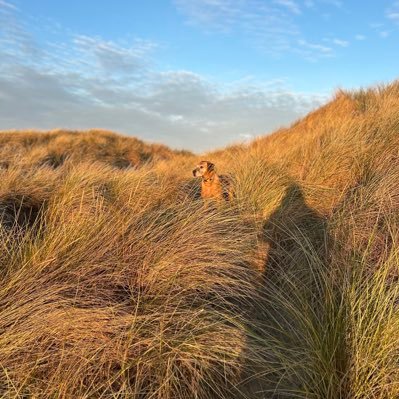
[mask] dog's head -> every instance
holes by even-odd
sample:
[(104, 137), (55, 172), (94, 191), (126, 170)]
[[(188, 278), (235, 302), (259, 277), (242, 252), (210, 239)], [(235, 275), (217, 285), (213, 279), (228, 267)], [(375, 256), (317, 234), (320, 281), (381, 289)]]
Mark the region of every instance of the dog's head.
[(208, 161), (201, 161), (193, 171), (193, 176), (195, 177), (199, 177), (206, 176), (215, 171), (215, 165), (212, 163)]

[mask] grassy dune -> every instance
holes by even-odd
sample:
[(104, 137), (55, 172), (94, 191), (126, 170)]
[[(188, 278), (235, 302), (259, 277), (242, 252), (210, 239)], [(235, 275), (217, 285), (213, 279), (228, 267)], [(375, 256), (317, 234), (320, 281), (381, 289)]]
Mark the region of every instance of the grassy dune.
[(197, 156), (101, 131), (79, 132), (7, 132), (0, 134), (0, 246), (0, 396), (7, 398), (152, 398), (160, 399), (206, 398), (283, 398), (358, 399), (399, 397), (399, 260), (399, 82), (388, 86), (354, 92), (339, 92), (331, 102), (288, 128), (245, 145), (235, 146), (201, 156), (215, 162), (220, 172), (234, 175), (235, 200), (228, 204), (204, 207), (199, 197), (199, 183), (190, 177)]

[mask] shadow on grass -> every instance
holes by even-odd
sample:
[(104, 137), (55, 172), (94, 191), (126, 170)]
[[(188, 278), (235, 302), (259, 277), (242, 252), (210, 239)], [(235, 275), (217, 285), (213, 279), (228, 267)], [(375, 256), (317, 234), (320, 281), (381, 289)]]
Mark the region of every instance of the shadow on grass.
[(9, 195), (4, 198), (0, 199), (0, 223), (8, 230), (14, 230), (17, 232), (24, 232), (30, 229), (37, 231), (41, 221), (45, 207), (45, 201), (37, 198), (15, 194), (13, 195)]
[(345, 318), (340, 291), (331, 277), (329, 248), (332, 248), (332, 239), (329, 235), (327, 219), (321, 215), (307, 204), (302, 189), (296, 182), (287, 187), (285, 194), (279, 206), (264, 223), (261, 232), (261, 240), (266, 248), (261, 297), (254, 330), (255, 340), (262, 342), (262, 366), (255, 367), (258, 377), (249, 384), (250, 396), (262, 398), (305, 398), (314, 397), (333, 398), (342, 397), (342, 386), (347, 365), (347, 355), (345, 345)]
[[(328, 236), (326, 219), (316, 211), (307, 205), (301, 188), (298, 184), (294, 183), (287, 187), (285, 194), (279, 206), (264, 223), (262, 233), (262, 238), (268, 247), (268, 252), (264, 267), (265, 285), (268, 281), (272, 281), (283, 272), (285, 278), (290, 277), (300, 281), (307, 285), (312, 284), (312, 280), (316, 277), (312, 271), (317, 271), (328, 263), (327, 256), (327, 245), (331, 243), (331, 237)], [(318, 270), (313, 270), (315, 265)]]

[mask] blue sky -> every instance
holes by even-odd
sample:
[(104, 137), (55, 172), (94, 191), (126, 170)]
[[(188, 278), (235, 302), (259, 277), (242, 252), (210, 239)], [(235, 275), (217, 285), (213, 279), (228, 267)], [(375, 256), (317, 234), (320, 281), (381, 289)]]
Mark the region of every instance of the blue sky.
[(287, 125), (329, 99), (337, 88), (351, 89), (388, 82), (398, 77), (399, 53), (399, 1), (281, 0), (194, 0), (106, 1), (0, 0), (0, 129), (105, 128), (140, 137), (145, 140), (162, 142), (177, 148), (187, 148), (198, 152), (268, 133), (281, 126)]

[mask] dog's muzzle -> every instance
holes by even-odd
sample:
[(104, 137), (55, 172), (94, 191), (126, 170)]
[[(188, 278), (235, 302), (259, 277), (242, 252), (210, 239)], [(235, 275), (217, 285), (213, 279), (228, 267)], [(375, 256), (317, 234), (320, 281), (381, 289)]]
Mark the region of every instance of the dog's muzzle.
[(197, 177), (197, 171), (199, 170), (195, 169), (191, 172), (193, 172), (193, 176), (196, 177)]

